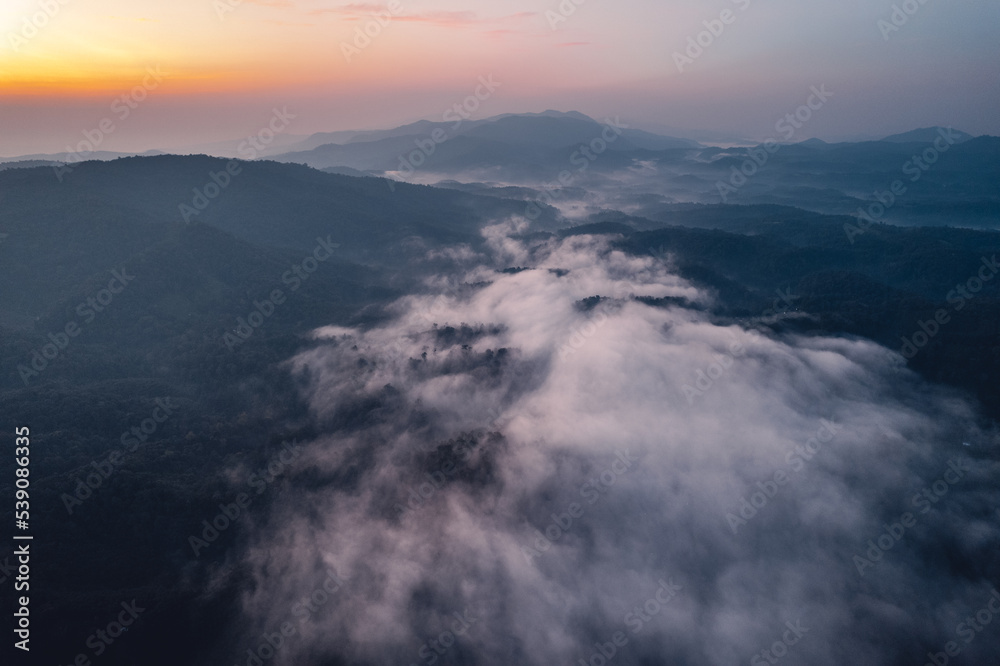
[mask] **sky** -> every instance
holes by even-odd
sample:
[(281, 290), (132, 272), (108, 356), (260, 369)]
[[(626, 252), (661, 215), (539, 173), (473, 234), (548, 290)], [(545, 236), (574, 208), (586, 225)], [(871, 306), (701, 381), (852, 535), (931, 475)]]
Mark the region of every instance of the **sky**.
[[(247, 136), (265, 126), (277, 107), (294, 115), (288, 134), (389, 127), (423, 118), (436, 119), (476, 90), (480, 77), (491, 77), (500, 85), (474, 116), (553, 109), (581, 111), (595, 117), (620, 116), (635, 126), (667, 133), (703, 130), (760, 140), (774, 134), (774, 122), (806, 101), (811, 86), (826, 86), (835, 97), (801, 134), (829, 139), (874, 137), (930, 125), (950, 125), (974, 134), (1000, 134), (997, 33), (1000, 21), (995, 5), (975, 0), (912, 2), (909, 16), (888, 0), (512, 0), (504, 2), (397, 0), (388, 3), (280, 0), (5, 0), (0, 7), (0, 156), (63, 151), (103, 125), (101, 150), (175, 149)], [(704, 46), (687, 50), (699, 37)]]

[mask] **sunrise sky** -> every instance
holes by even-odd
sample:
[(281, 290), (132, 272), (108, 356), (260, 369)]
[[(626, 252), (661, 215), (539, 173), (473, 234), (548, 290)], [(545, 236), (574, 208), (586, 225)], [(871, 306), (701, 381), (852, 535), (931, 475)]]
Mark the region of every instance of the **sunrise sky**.
[[(121, 150), (172, 149), (247, 135), (266, 123), (275, 105), (296, 114), (290, 133), (385, 127), (424, 118), (439, 119), (443, 111), (473, 92), (480, 76), (492, 75), (501, 85), (476, 116), (550, 109), (578, 110), (593, 116), (620, 116), (635, 126), (659, 131), (704, 129), (753, 138), (771, 136), (776, 119), (804, 102), (810, 86), (825, 84), (836, 96), (801, 137), (842, 138), (879, 135), (931, 125), (950, 125), (974, 134), (1000, 134), (1000, 51), (997, 46), (1000, 21), (995, 3), (978, 0), (928, 0), (901, 27), (888, 33), (878, 20), (892, 21), (893, 0), (576, 0), (507, 0), (503, 1), (397, 0), (393, 18), (348, 62), (341, 43), (354, 44), (356, 28), (367, 26), (376, 12), (391, 13), (387, 3), (296, 0), (5, 0), (0, 5), (0, 156), (60, 151), (109, 116), (116, 125), (100, 149)], [(731, 20), (703, 53), (679, 71), (674, 55), (726, 9)], [(123, 120), (110, 110), (114, 99), (142, 84), (149, 68), (160, 69), (164, 79)]]

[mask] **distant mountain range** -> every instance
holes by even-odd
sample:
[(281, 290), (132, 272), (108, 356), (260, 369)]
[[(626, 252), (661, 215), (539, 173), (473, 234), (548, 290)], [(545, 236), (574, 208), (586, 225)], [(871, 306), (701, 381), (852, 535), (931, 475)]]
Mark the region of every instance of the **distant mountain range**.
[[(545, 169), (563, 169), (575, 150), (598, 140), (610, 119), (597, 120), (575, 111), (565, 112), (548, 110), (540, 113), (503, 114), (480, 120), (457, 120), (453, 122), (422, 120), (391, 129), (321, 132), (306, 136), (289, 134), (276, 136), (272, 144), (258, 151), (262, 158), (302, 164), (319, 169), (339, 169), (338, 173), (354, 175), (368, 173), (380, 175), (398, 172), (408, 175), (411, 168), (424, 172), (456, 175), (469, 170), (494, 170), (500, 178), (536, 178), (543, 175)], [(637, 159), (660, 156), (646, 153), (704, 149), (703, 145), (691, 139), (664, 135), (626, 127), (622, 124), (620, 135), (606, 147), (618, 155), (631, 154)], [(50, 165), (66, 162), (65, 152), (0, 158), (0, 169)], [(863, 144), (891, 143), (896, 144), (930, 143), (944, 128), (929, 127), (885, 137), (879, 141), (859, 142)], [(237, 157), (237, 147), (243, 138), (184, 148), (178, 154), (202, 153), (222, 157)], [(151, 150), (140, 153), (97, 151), (82, 156), (87, 160), (107, 161), (124, 157), (162, 155), (162, 150)], [(795, 145), (821, 150), (850, 143), (828, 143), (818, 139), (810, 139)], [(965, 132), (950, 130), (955, 143), (963, 143), (975, 138)]]
[[(564, 153), (569, 149), (599, 141), (607, 125), (576, 112), (565, 113), (549, 111), (539, 114), (510, 114), (477, 121), (449, 122), (422, 121), (390, 130), (348, 134), (315, 135), (304, 142), (303, 149), (274, 156), (275, 161), (300, 163), (319, 168), (339, 166), (377, 172), (408, 171), (412, 168), (452, 172), (470, 169), (489, 169), (499, 165), (512, 168), (565, 161)], [(700, 144), (690, 140), (662, 136), (621, 126), (607, 145), (607, 149), (621, 152), (641, 150), (657, 151), (700, 148)]]
[[(606, 208), (625, 210), (656, 219), (658, 208), (679, 203), (786, 205), (828, 214), (853, 214), (870, 209), (896, 183), (906, 190), (879, 212), (879, 220), (901, 225), (950, 225), (993, 228), (1000, 225), (1000, 139), (941, 127), (922, 128), (872, 141), (830, 143), (815, 138), (796, 143), (735, 147), (706, 146), (692, 140), (660, 135), (628, 127), (618, 119), (594, 119), (580, 113), (548, 110), (540, 113), (506, 114), (480, 120), (420, 121), (391, 129), (319, 133), (306, 137), (283, 136), (271, 146), (270, 161), (303, 165), (334, 174), (354, 176), (373, 175), (411, 183), (434, 184), (550, 206), (579, 221)], [(58, 164), (64, 155), (29, 155), (0, 164), (0, 170)], [(85, 157), (94, 160), (114, 160), (124, 154), (98, 151)], [(235, 151), (236, 142), (212, 144), (222, 153)]]
[[(61, 153), (41, 154), (33, 154), (4, 158), (0, 158), (0, 169), (18, 167), (28, 167), (41, 165), (64, 164), (74, 162), (65, 151)], [(117, 159), (124, 157), (143, 156), (153, 156), (167, 154), (162, 151), (156, 150), (151, 150), (140, 153), (119, 152), (111, 151), (93, 151), (82, 156), (84, 161), (105, 161)]]
[(943, 131), (949, 131), (953, 139), (958, 143), (962, 143), (975, 137), (971, 135), (954, 129), (939, 127), (929, 127), (889, 136), (882, 139), (881, 141), (897, 143), (927, 143), (932, 142), (938, 138)]

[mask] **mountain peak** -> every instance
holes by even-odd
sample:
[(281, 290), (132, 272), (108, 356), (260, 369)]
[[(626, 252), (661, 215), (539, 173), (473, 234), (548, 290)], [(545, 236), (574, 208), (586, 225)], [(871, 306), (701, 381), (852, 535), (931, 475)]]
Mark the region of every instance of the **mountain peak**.
[(569, 118), (591, 122), (596, 122), (594, 119), (578, 111), (562, 111), (549, 109), (541, 112), (510, 113), (497, 115), (486, 119), (487, 122), (513, 117), (532, 118), (544, 117), (553, 118)]
[(950, 128), (946, 128), (938, 126), (923, 128), (913, 130), (903, 133), (892, 135), (881, 139), (881, 141), (895, 143), (928, 143), (933, 141), (943, 133), (951, 137), (957, 143), (962, 143), (975, 137), (964, 132)]

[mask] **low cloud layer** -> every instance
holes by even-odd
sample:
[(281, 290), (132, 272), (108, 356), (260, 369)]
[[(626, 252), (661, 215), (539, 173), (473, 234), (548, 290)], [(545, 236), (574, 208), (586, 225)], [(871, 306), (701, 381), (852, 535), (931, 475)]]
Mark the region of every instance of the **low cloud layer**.
[(953, 640), (969, 663), (981, 663), (1000, 649), (1000, 620), (973, 633), (964, 620), (987, 606), (1000, 576), (996, 436), (978, 429), (976, 413), (960, 397), (920, 381), (893, 352), (860, 339), (782, 336), (712, 319), (712, 296), (675, 275), (667, 261), (624, 255), (597, 237), (518, 241), (510, 224), (488, 230), (490, 257), (454, 256), (472, 265), (458, 281), (432, 280), (424, 293), (396, 302), (389, 322), (371, 330), (322, 329), (317, 346), (289, 362), (325, 434), (304, 447), (287, 486), (245, 553), (255, 582), (243, 598), (247, 630), (231, 661), (240, 664), (285, 622), (294, 630), (264, 661), (276, 664), (672, 664), (807, 663), (813, 665), (923, 663)]

